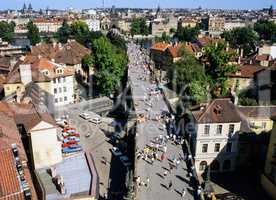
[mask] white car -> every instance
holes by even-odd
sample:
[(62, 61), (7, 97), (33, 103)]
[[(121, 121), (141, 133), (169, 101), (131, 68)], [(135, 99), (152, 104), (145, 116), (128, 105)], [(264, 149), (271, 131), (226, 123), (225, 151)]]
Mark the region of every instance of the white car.
[(60, 118), (56, 119), (56, 124), (61, 127), (63, 128), (68, 124), (66, 120), (62, 119), (58, 119)]
[(130, 162), (128, 157), (126, 156), (121, 156), (120, 159), (124, 166), (129, 167), (127, 166), (131, 166), (131, 162)]
[(95, 124), (100, 124), (102, 122), (100, 118), (96, 117), (97, 118), (93, 118), (88, 121), (91, 122)]
[(91, 119), (91, 116), (87, 113), (81, 113), (79, 116), (84, 119), (87, 120)]
[(116, 147), (112, 147), (111, 150), (111, 151), (114, 155), (115, 156), (121, 156), (122, 154), (123, 153), (119, 150), (120, 149)]

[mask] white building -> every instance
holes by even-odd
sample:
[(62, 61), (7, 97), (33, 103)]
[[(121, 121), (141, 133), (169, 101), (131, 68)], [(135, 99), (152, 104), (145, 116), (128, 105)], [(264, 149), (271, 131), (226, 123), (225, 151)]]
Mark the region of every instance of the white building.
[(202, 174), (206, 169), (209, 165), (211, 171), (223, 172), (227, 171), (231, 171), (235, 169), (236, 161), (238, 150), (238, 143), (239, 133), (241, 125), (241, 119), (236, 107), (229, 99), (216, 99), (207, 105), (203, 106), (198, 110), (192, 112), (193, 116), (195, 120), (195, 131), (192, 136), (191, 146), (193, 147), (193, 151), (195, 162), (195, 168), (198, 174)]
[(44, 19), (37, 19), (33, 21), (35, 22), (34, 23), (38, 28), (40, 33), (41, 32), (50, 33), (54, 33), (58, 31), (58, 30), (62, 25), (63, 21), (62, 20), (54, 19), (50, 20)]
[(90, 31), (100, 31), (100, 20), (96, 19), (85, 19), (84, 21), (86, 22), (88, 26)]
[(245, 21), (237, 20), (226, 20), (224, 24), (224, 28), (226, 31), (230, 31), (236, 28), (241, 28), (246, 26), (246, 25)]

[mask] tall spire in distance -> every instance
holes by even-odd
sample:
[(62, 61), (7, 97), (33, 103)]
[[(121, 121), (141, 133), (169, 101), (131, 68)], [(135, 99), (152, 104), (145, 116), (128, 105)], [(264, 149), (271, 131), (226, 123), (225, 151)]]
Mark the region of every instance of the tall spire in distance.
[(22, 11), (24, 14), (27, 9), (27, 7), (25, 3), (23, 5)]

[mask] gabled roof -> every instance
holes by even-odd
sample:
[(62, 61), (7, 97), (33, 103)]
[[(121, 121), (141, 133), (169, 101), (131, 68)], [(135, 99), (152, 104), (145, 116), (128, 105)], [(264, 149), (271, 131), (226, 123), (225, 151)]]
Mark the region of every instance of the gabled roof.
[(172, 58), (176, 58), (181, 57), (179, 50), (180, 52), (180, 50), (184, 45), (180, 43), (178, 44), (173, 46), (169, 46), (168, 49), (169, 52), (172, 57)]
[(246, 78), (253, 78), (255, 74), (256, 73), (264, 69), (265, 67), (258, 65), (241, 65), (243, 66), (238, 66), (238, 71), (235, 73), (230, 74), (227, 76), (231, 77)]
[(255, 118), (268, 119), (275, 115), (276, 115), (276, 106), (239, 106), (238, 109), (242, 114), (249, 118)]
[(171, 45), (163, 42), (157, 42), (159, 43), (155, 43), (151, 48), (152, 50), (165, 51), (166, 51), (166, 49)]
[(200, 110), (196, 111), (192, 111), (192, 113), (197, 123), (234, 123), (241, 122), (241, 118), (237, 109), (235, 105), (228, 98), (224, 98), (222, 99), (215, 99), (210, 103), (206, 106)]

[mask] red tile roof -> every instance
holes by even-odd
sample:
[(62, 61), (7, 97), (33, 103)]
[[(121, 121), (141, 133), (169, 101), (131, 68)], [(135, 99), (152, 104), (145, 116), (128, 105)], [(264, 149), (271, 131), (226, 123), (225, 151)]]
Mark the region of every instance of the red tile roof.
[(253, 78), (255, 74), (256, 73), (264, 69), (266, 67), (264, 67), (257, 65), (243, 65), (238, 67), (238, 71), (235, 73), (227, 75), (230, 77), (245, 78)]
[(230, 99), (225, 98), (223, 99), (216, 99), (214, 100), (205, 107), (202, 109), (197, 111), (193, 111), (192, 113), (197, 123), (230, 123), (241, 122), (241, 118), (238, 111), (236, 107), (230, 100)]
[(151, 48), (151, 49), (160, 51), (164, 51), (171, 45), (163, 42), (157, 42), (159, 43), (155, 43)]
[(84, 56), (90, 54), (91, 52), (92, 51), (75, 41), (68, 41), (65, 45), (59, 46), (58, 44), (56, 45), (43, 43), (36, 46), (33, 46), (31, 50), (31, 55), (36, 56), (41, 56), (50, 59), (54, 59), (56, 63), (63, 64), (72, 65), (81, 64), (81, 61)]
[(268, 54), (263, 54), (261, 55), (257, 55), (256, 58), (257, 61), (269, 61), (273, 58)]
[(180, 49), (185, 45), (181, 44), (176, 44), (178, 45), (170, 46), (169, 45), (168, 50), (170, 54), (172, 57), (172, 58), (176, 58), (181, 57), (180, 53)]
[(0, 151), (0, 169), (1, 167), (0, 174), (0, 199), (3, 200), (24, 200), (24, 194), (20, 187), (19, 177), (17, 176), (15, 162), (11, 146), (9, 148)]

